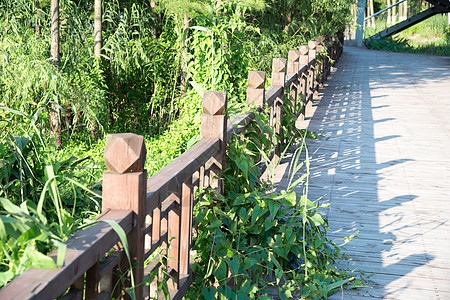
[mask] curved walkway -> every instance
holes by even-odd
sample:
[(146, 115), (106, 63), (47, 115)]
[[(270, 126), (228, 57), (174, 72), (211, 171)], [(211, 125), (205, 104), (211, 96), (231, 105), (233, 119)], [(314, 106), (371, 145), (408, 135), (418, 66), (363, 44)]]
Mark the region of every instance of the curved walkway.
[[(331, 299), (450, 299), (450, 58), (416, 54), (397, 53), (345, 47), (343, 54), (325, 85), (322, 98), (312, 118), (308, 129), (319, 134), (318, 140), (309, 140), (310, 155), (312, 154), (309, 199), (320, 199), (331, 203), (328, 214), (332, 237), (340, 244), (343, 237), (357, 234), (357, 238), (344, 246), (344, 252), (351, 256), (342, 265), (357, 272), (363, 271), (370, 286), (359, 290), (337, 292)], [(277, 174), (283, 186), (286, 175), (282, 165)]]

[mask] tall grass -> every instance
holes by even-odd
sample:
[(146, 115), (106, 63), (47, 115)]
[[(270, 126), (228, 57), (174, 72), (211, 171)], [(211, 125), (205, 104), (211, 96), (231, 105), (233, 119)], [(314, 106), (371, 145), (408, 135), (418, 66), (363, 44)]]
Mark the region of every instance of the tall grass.
[[(369, 42), (367, 46), (370, 48), (406, 52), (413, 52), (440, 55), (450, 55), (450, 25), (448, 25), (448, 18), (447, 14), (438, 14), (410, 27), (399, 33), (383, 40), (373, 41)], [(386, 24), (387, 12), (384, 12), (375, 18), (375, 28), (371, 27), (367, 21), (365, 25), (364, 36), (367, 38), (383, 30), (391, 25)]]

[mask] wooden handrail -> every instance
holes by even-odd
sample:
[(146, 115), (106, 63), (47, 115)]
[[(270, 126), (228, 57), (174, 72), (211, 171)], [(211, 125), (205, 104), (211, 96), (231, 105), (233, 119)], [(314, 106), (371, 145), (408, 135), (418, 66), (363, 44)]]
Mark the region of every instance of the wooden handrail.
[[(149, 179), (144, 168), (146, 153), (143, 137), (128, 133), (108, 135), (105, 153), (105, 159), (108, 170), (103, 176), (103, 214), (99, 220), (115, 220), (126, 232), (129, 243), (134, 275), (136, 280), (135, 295), (138, 300), (153, 295), (150, 289), (142, 283), (151, 271), (164, 267), (171, 277), (156, 278), (167, 282), (172, 299), (182, 299), (192, 281), (192, 272), (190, 268), (190, 253), (192, 242), (192, 214), (197, 188), (213, 188), (218, 193), (224, 192), (222, 175), (226, 165), (225, 155), (226, 145), (234, 136), (242, 133), (255, 118), (253, 111), (227, 119), (227, 93), (209, 91), (204, 94), (201, 140)], [(119, 241), (117, 234), (104, 222), (76, 232), (67, 242), (67, 250), (63, 267), (55, 269), (29, 269), (0, 290), (0, 299), (53, 299), (65, 293), (65, 298), (108, 298), (121, 296), (122, 282), (112, 289), (119, 280), (117, 274), (129, 267), (119, 246), (113, 251), (116, 255), (105, 256)], [(271, 158), (274, 164), (280, 159), (281, 150), (283, 109), (286, 90), (297, 105), (301, 103), (301, 110), (296, 112), (298, 121), (304, 119), (312, 105), (312, 99), (329, 72), (332, 64), (342, 53), (343, 35), (339, 34), (327, 42), (327, 55), (316, 56), (316, 51), (320, 51), (325, 39), (320, 38), (297, 50), (290, 50), (288, 59), (274, 59), (272, 69), (272, 86), (265, 91), (266, 73), (259, 71), (249, 71), (247, 95), (247, 102), (260, 112), (268, 110), (270, 114), (270, 125), (274, 127), (276, 145), (271, 150)], [(154, 262), (144, 267), (144, 261), (159, 248), (162, 252), (162, 262)], [(56, 250), (48, 255), (56, 260)]]
[[(0, 299), (53, 299), (65, 292), (70, 285), (87, 271), (110, 249), (119, 242), (119, 238), (115, 231), (106, 222), (100, 222), (88, 228), (78, 231), (70, 238), (66, 242), (67, 247), (63, 266), (61, 268), (47, 269), (29, 269), (19, 276), (6, 286), (0, 289)], [(131, 211), (124, 211), (110, 210), (98, 220), (111, 220), (117, 222), (124, 230), (127, 234), (131, 231), (133, 222), (133, 215)], [(54, 250), (48, 255), (56, 261), (57, 251)]]

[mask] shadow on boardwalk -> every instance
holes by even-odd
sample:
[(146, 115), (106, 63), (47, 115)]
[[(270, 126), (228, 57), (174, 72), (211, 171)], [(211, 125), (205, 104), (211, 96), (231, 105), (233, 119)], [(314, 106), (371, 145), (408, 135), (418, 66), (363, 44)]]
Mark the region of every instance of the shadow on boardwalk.
[[(343, 247), (349, 257), (341, 265), (356, 272), (363, 271), (370, 286), (357, 291), (342, 291), (332, 295), (332, 299), (366, 299), (375, 298), (398, 299), (450, 299), (450, 105), (450, 57), (438, 57), (377, 51), (347, 47), (337, 66), (336, 72), (329, 78), (323, 91), (323, 97), (314, 114), (308, 130), (318, 133), (318, 139), (308, 141), (311, 157), (309, 199), (332, 203), (328, 214), (331, 231), (330, 235), (340, 245), (344, 237), (357, 233), (358, 237)], [(277, 178), (281, 187), (287, 184), (286, 163), (277, 170)]]

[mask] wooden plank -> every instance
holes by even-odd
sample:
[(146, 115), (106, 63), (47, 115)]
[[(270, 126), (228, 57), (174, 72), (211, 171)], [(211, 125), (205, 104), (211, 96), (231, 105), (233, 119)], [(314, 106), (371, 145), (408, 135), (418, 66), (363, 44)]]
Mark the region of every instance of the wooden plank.
[(96, 300), (98, 295), (98, 285), (100, 277), (99, 276), (99, 270), (100, 264), (98, 260), (94, 265), (87, 270), (86, 275), (86, 285), (85, 296), (86, 300)]
[[(110, 249), (120, 240), (114, 230), (105, 222), (100, 223), (75, 233), (66, 243), (67, 247), (64, 264), (63, 268), (49, 269), (30, 269), (20, 275), (12, 282), (0, 290), (0, 299), (52, 299), (57, 297), (63, 293), (73, 282), (83, 274)], [(127, 234), (132, 229), (133, 215), (131, 211), (122, 211), (110, 210), (100, 219), (117, 221)], [(49, 255), (56, 261), (57, 250), (53, 250)]]
[[(168, 242), (169, 246), (168, 251), (168, 266), (177, 272), (178, 272), (179, 268), (179, 256), (180, 250), (179, 252), (180, 234), (180, 206), (176, 205), (168, 214)], [(173, 278), (177, 282), (178, 278)]]
[(190, 249), (191, 238), (192, 228), (192, 212), (193, 208), (192, 197), (193, 199), (192, 189), (188, 182), (184, 184), (182, 189), (181, 206), (180, 248), (180, 253), (179, 272), (180, 276), (184, 277), (189, 275)]
[[(450, 95), (448, 60), (432, 56), (371, 51), (363, 49), (349, 48), (332, 72), (332, 76), (324, 85), (323, 96), (309, 124), (309, 129), (320, 134), (319, 139), (308, 142), (312, 156), (310, 168), (311, 173), (308, 197), (313, 201), (322, 196), (322, 201), (332, 204), (327, 213), (330, 226), (329, 237), (339, 243), (347, 236), (359, 230), (358, 237), (344, 246), (341, 251), (352, 257), (339, 265), (353, 269), (356, 274), (360, 271), (375, 275), (366, 279), (374, 285), (359, 291), (341, 291), (330, 299), (365, 299), (374, 298), (397, 299), (447, 299), (450, 295), (450, 263), (448, 259), (450, 254), (449, 219), (450, 203), (448, 199), (450, 188), (447, 182), (450, 178), (450, 144), (447, 140), (450, 135), (450, 115), (444, 112), (450, 103), (445, 95)], [(340, 49), (336, 47), (331, 54), (335, 57), (339, 55)], [(325, 73), (330, 66), (325, 62), (323, 68)], [(287, 184), (286, 179), (281, 179), (280, 185)]]
[(297, 81), (298, 75), (298, 73), (288, 73), (286, 81), (285, 88), (287, 88), (291, 87), (292, 84)]
[(275, 100), (280, 97), (283, 96), (284, 90), (282, 86), (277, 86), (275, 87), (270, 87), (266, 92), (266, 102), (269, 107), (272, 106)]
[(181, 279), (180, 280), (179, 288), (177, 291), (172, 297), (173, 300), (179, 300), (183, 299), (184, 295), (186, 294), (189, 287), (192, 283), (193, 276), (189, 276)]

